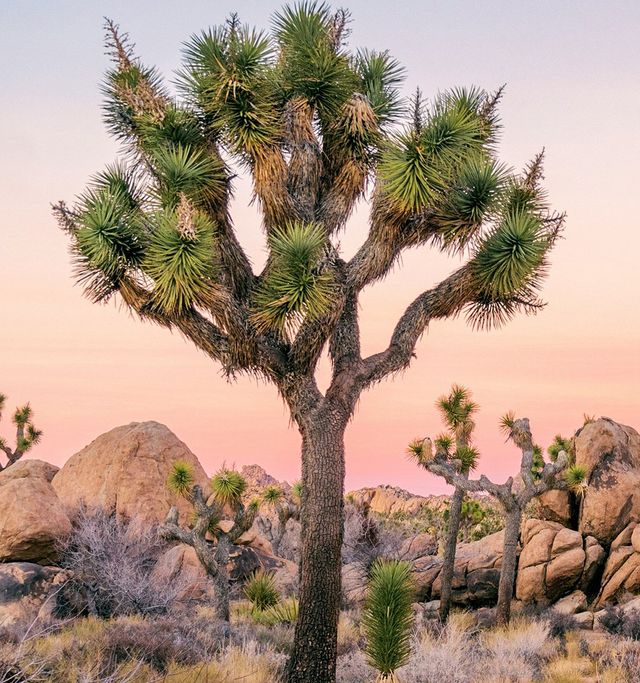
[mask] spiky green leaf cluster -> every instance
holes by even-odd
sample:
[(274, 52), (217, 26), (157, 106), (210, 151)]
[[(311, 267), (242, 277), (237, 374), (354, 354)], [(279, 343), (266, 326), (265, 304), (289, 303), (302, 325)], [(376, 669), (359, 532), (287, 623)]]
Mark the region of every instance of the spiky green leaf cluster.
[(194, 305), (201, 305), (212, 308), (216, 287), (214, 280), (215, 266), (214, 257), (215, 227), (203, 212), (189, 209), (188, 205), (183, 212), (179, 207), (175, 209), (168, 209), (157, 214), (155, 218), (155, 225), (142, 266), (153, 282), (152, 300), (157, 308), (172, 315), (179, 314)]
[(436, 400), (436, 405), (445, 423), (458, 440), (467, 441), (469, 440), (473, 431), (475, 424), (472, 418), (478, 409), (478, 405), (471, 399), (471, 393), (469, 389), (454, 383), (449, 394), (441, 396)]
[(516, 419), (515, 411), (510, 410), (501, 417), (499, 421), (499, 429), (507, 438), (511, 438), (512, 431), (514, 427)]
[(301, 481), (296, 481), (292, 486), (291, 491), (291, 495), (299, 501), (301, 500), (302, 496), (303, 489)]
[(484, 121), (477, 108), (472, 105), (468, 91), (446, 93), (438, 99), (424, 123), (417, 122), (409, 129), (397, 136), (384, 150), (379, 171), (385, 192), (402, 212), (410, 213), (437, 207), (442, 203), (448, 191), (455, 187), (462, 170), (467, 166), (467, 174), (472, 173), (467, 163), (470, 157), (483, 156), (487, 140), (484, 130)]
[(167, 486), (172, 492), (183, 497), (188, 497), (191, 493), (192, 488), (195, 482), (195, 475), (193, 466), (185, 461), (177, 461), (172, 464), (167, 480)]
[(438, 435), (434, 441), (434, 444), (436, 449), (436, 453), (444, 456), (448, 458), (451, 454), (451, 450), (453, 449), (455, 443), (453, 437), (449, 434), (443, 433)]
[(299, 601), (295, 598), (290, 598), (278, 602), (262, 611), (255, 611), (251, 614), (255, 622), (270, 627), (282, 624), (295, 624), (298, 618), (299, 610)]
[(569, 490), (578, 496), (582, 496), (588, 485), (589, 472), (586, 466), (575, 463), (573, 463), (564, 471), (564, 477)]
[(254, 610), (261, 612), (277, 604), (280, 600), (280, 596), (276, 587), (274, 574), (262, 571), (256, 571), (247, 581), (243, 590), (245, 596), (252, 604)]
[(330, 272), (323, 269), (320, 263), (325, 244), (324, 232), (319, 225), (295, 223), (273, 231), (269, 238), (272, 256), (272, 264), (256, 294), (252, 320), (259, 330), (276, 330), (283, 334), (304, 316), (311, 320), (319, 318), (327, 313), (332, 303), (333, 279)]
[(571, 439), (564, 438), (558, 433), (554, 438), (553, 443), (548, 448), (548, 453), (552, 462), (556, 461), (560, 452), (564, 451), (569, 458), (573, 451), (573, 444)]
[(347, 99), (355, 90), (358, 84), (357, 75), (351, 67), (349, 56), (342, 50), (342, 40), (348, 17), (346, 13), (335, 15), (328, 4), (306, 0), (295, 5), (286, 6), (274, 17), (274, 35), (280, 50), (281, 60), (279, 65), (282, 90), (286, 98), (301, 97), (317, 109), (321, 120), (336, 114)]
[(211, 485), (214, 497), (220, 504), (227, 505), (234, 507), (238, 505), (247, 487), (247, 483), (245, 479), (238, 471), (223, 468), (211, 478)]
[(86, 294), (95, 302), (106, 300), (117, 290), (125, 276), (141, 266), (144, 257), (147, 240), (147, 235), (139, 208), (136, 185), (131, 175), (120, 166), (113, 166), (95, 176), (91, 188), (82, 196), (78, 207), (74, 245), (75, 270), (78, 282), (84, 286)]
[(407, 454), (419, 464), (425, 464), (433, 455), (432, 449), (430, 448), (427, 440), (423, 438), (416, 438), (407, 445)]
[(384, 128), (386, 123), (396, 121), (404, 111), (399, 90), (405, 79), (405, 69), (386, 51), (381, 52), (364, 49), (357, 52), (355, 60), (355, 68), (361, 80), (362, 92), (367, 98), (380, 124)]
[(244, 155), (255, 155), (264, 147), (274, 143), (279, 129), (278, 112), (275, 105), (277, 92), (270, 67), (272, 63), (272, 45), (265, 34), (242, 26), (235, 15), (226, 24), (193, 36), (184, 48), (185, 66), (181, 74), (181, 83), (183, 91), (203, 113), (208, 131), (216, 137), (222, 138), (237, 152)]
[(281, 501), (284, 495), (284, 493), (281, 487), (276, 485), (268, 485), (264, 490), (262, 494), (263, 500), (268, 504), (274, 505)]
[(531, 471), (533, 476), (536, 480), (540, 478), (545, 465), (545, 462), (542, 449), (538, 444), (534, 444), (533, 449), (533, 458)]
[(414, 591), (411, 579), (411, 569), (409, 563), (396, 560), (387, 561), (378, 559), (372, 566), (365, 608), (362, 621), (366, 639), (365, 649), (369, 663), (384, 676), (390, 676), (407, 661), (410, 653), (410, 638), (413, 621), (412, 604)]
[(460, 445), (456, 450), (452, 457), (459, 462), (459, 468), (461, 472), (466, 474), (475, 469), (477, 466), (480, 455), (477, 448), (467, 445)]

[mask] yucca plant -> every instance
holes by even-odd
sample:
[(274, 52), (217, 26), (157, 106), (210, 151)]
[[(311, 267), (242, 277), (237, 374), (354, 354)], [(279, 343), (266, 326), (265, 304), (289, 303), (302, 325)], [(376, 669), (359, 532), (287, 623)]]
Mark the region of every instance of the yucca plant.
[[(180, 525), (178, 508), (174, 506), (170, 509), (164, 522), (159, 529), (160, 536), (166, 540), (175, 540), (191, 546), (207, 574), (214, 582), (214, 609), (221, 620), (228, 622), (230, 617), (228, 565), (232, 546), (252, 525), (259, 507), (259, 501), (253, 499), (245, 507), (241, 497), (246, 488), (246, 482), (239, 472), (223, 467), (211, 478), (212, 494), (210, 498), (196, 481), (193, 466), (183, 461), (176, 461), (172, 466), (167, 481), (167, 488), (192, 503), (193, 511), (185, 526)], [(233, 511), (233, 525), (229, 528), (220, 524), (229, 508)]]
[(411, 577), (411, 568), (409, 563), (396, 560), (377, 559), (372, 566), (363, 618), (363, 624), (366, 640), (365, 649), (369, 663), (379, 672), (378, 681), (397, 682), (396, 670), (405, 664), (410, 654), (410, 641), (413, 622), (412, 602), (414, 593)]
[(588, 467), (574, 463), (567, 467), (564, 475), (568, 489), (578, 497), (582, 497), (588, 485)]
[(275, 583), (275, 579), (273, 574), (262, 571), (257, 571), (247, 581), (243, 590), (245, 596), (252, 604), (254, 610), (260, 612), (278, 603), (280, 599)]
[(253, 617), (256, 622), (266, 626), (274, 626), (279, 624), (290, 625), (297, 623), (299, 612), (299, 602), (295, 597), (280, 601), (261, 612), (254, 612)]
[[(305, 530), (301, 551), (300, 612), (287, 679), (291, 683), (334, 683), (339, 596), (343, 489), (344, 433), (362, 392), (409, 365), (423, 332), (437, 320), (464, 314), (473, 327), (500, 325), (518, 313), (535, 313), (543, 305), (538, 295), (550, 252), (562, 229), (563, 217), (548, 209), (542, 185), (541, 154), (520, 173), (504, 166), (497, 157), (499, 90), (492, 93), (473, 87), (448, 90), (426, 101), (419, 93), (409, 101), (402, 89), (404, 70), (386, 51), (348, 49), (348, 13), (318, 1), (306, 0), (277, 12), (268, 32), (244, 26), (234, 14), (226, 23), (195, 34), (186, 41), (175, 94), (153, 67), (145, 65), (113, 22), (107, 22), (107, 46), (112, 62), (103, 86), (107, 129), (123, 146), (122, 162), (97, 175), (72, 207), (59, 202), (54, 210), (71, 243), (76, 274), (91, 301), (101, 302), (117, 297), (141, 319), (178, 331), (221, 366), (230, 378), (245, 372), (274, 384), (302, 437)], [(417, 246), (464, 257), (450, 276), (416, 298), (398, 321), (387, 348), (363, 358), (358, 316), (363, 291), (388, 274), (406, 250)], [(254, 226), (231, 221), (231, 184), (238, 172), (249, 176), (260, 217)], [(339, 237), (359, 201), (369, 204), (369, 234), (351, 258), (345, 256)], [(234, 226), (266, 232), (267, 259), (261, 273), (253, 270)], [(332, 367), (330, 386), (322, 392), (315, 377), (323, 351), (327, 349)]]
[[(0, 437), (0, 450), (6, 455), (7, 461), (4, 465), (0, 462), (0, 471), (4, 470), (18, 461), (23, 455), (40, 442), (43, 432), (35, 427), (33, 423), (33, 411), (28, 402), (25, 406), (17, 407), (12, 417), (16, 430), (15, 441), (15, 447), (11, 448), (6, 438)], [(6, 396), (0, 393), (0, 421), (6, 402)]]

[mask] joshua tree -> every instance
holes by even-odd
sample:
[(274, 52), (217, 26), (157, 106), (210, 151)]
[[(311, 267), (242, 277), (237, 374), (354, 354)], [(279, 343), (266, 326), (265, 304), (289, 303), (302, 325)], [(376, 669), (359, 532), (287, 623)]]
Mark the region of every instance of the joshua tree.
[[(541, 307), (538, 292), (550, 252), (562, 228), (563, 217), (549, 211), (541, 188), (542, 156), (538, 155), (522, 174), (511, 171), (496, 159), (500, 94), (470, 88), (441, 93), (427, 104), (418, 91), (408, 108), (400, 96), (404, 70), (385, 52), (347, 50), (348, 14), (307, 0), (276, 13), (270, 34), (248, 29), (234, 16), (224, 25), (191, 37), (184, 48), (184, 64), (178, 75), (179, 97), (172, 97), (155, 69), (143, 65), (114, 25), (107, 23), (108, 46), (114, 62), (104, 84), (106, 126), (124, 146), (124, 160), (97, 175), (74, 207), (59, 203), (53, 210), (71, 242), (78, 277), (91, 301), (102, 302), (116, 295), (142, 319), (179, 331), (232, 376), (246, 372), (275, 384), (301, 434), (303, 483), (300, 611), (287, 676), (288, 682), (334, 682), (343, 518), (344, 434), (362, 391), (407, 367), (428, 324), (464, 313), (476, 328), (503, 323), (519, 312), (534, 313)], [(363, 358), (358, 320), (361, 292), (388, 275), (406, 249), (423, 246), (467, 257), (449, 277), (419, 295), (400, 317), (386, 349)], [(269, 253), (262, 273), (255, 273), (238, 239), (229, 211), (233, 177), (242, 172), (250, 177)], [(359, 201), (370, 205), (369, 234), (352, 258), (342, 256), (339, 236)], [(328, 389), (321, 391), (316, 380), (317, 364), (326, 351), (333, 369)]]
[(394, 683), (398, 681), (395, 671), (406, 663), (410, 653), (410, 638), (413, 622), (412, 601), (414, 592), (412, 584), (409, 563), (397, 560), (387, 560), (377, 559), (372, 567), (363, 619), (363, 623), (366, 639), (366, 651), (369, 663), (379, 671), (378, 681), (387, 681)]
[[(224, 621), (229, 622), (229, 579), (227, 567), (231, 545), (252, 526), (258, 507), (257, 501), (252, 501), (246, 508), (242, 501), (242, 495), (246, 488), (246, 481), (238, 472), (223, 468), (211, 479), (212, 497), (208, 503), (200, 486), (194, 483), (193, 469), (185, 462), (175, 462), (169, 477), (168, 484), (171, 489), (191, 502), (194, 508), (194, 517), (190, 528), (179, 525), (178, 510), (175, 506), (171, 508), (164, 523), (158, 531), (165, 540), (177, 540), (193, 547), (199, 560), (206, 572), (213, 580), (215, 588), (214, 601), (217, 616)], [(226, 507), (232, 509), (234, 515), (233, 526), (227, 530), (220, 525)], [(209, 541), (207, 537), (215, 538), (215, 545)]]
[[(436, 404), (448, 429), (455, 441), (455, 452), (452, 457), (459, 465), (459, 474), (466, 478), (477, 463), (478, 451), (469, 444), (475, 424), (472, 417), (478, 406), (470, 398), (470, 390), (454, 384), (449, 395), (440, 397)], [(452, 587), (457, 541), (461, 523), (463, 502), (466, 494), (464, 489), (457, 486), (454, 490), (450, 503), (448, 525), (441, 576), (441, 589), (439, 617), (442, 622), (446, 622), (451, 607)], [(440, 438), (441, 446), (448, 447), (446, 439)]]
[(440, 444), (435, 447), (429, 438), (415, 443), (410, 447), (418, 462), (429, 471), (442, 477), (450, 484), (467, 492), (486, 491), (495, 497), (503, 508), (505, 515), (505, 531), (502, 564), (498, 589), (497, 612), (498, 624), (509, 623), (511, 602), (513, 596), (517, 561), (517, 551), (521, 524), (525, 508), (534, 497), (554, 488), (566, 488), (567, 480), (558, 476), (569, 465), (568, 456), (563, 450), (559, 452), (554, 462), (546, 462), (540, 471), (534, 467), (534, 447), (528, 418), (515, 419), (514, 415), (510, 413), (502, 419), (502, 426), (508, 436), (522, 451), (519, 483), (514, 489), (514, 479), (510, 476), (504, 484), (495, 484), (484, 475), (475, 481), (460, 474), (460, 465)]
[(286, 529), (287, 522), (291, 519), (299, 519), (300, 515), (299, 496), (299, 490), (295, 485), (292, 489), (291, 494), (291, 499), (287, 498), (282, 488), (276, 485), (270, 485), (265, 488), (262, 497), (264, 502), (275, 510), (278, 518), (278, 525), (275, 531), (272, 528), (272, 535), (273, 539), (272, 544), (274, 553), (278, 554), (279, 548)]
[[(42, 436), (42, 431), (35, 428), (32, 421), (33, 411), (28, 403), (16, 409), (13, 415), (13, 422), (16, 427), (15, 447), (13, 450), (4, 438), (0, 437), (0, 450), (4, 452), (7, 458), (7, 462), (3, 466), (0, 462), (0, 471), (4, 470), (16, 462), (28, 451), (34, 446), (38, 444)], [(6, 396), (0, 393), (0, 420), (6, 401)]]

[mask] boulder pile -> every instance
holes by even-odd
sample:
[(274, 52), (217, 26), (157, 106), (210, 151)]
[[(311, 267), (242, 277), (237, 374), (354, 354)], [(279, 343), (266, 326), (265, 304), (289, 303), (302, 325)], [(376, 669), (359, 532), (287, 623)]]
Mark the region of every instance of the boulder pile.
[[(189, 503), (167, 489), (166, 483), (172, 464), (179, 460), (191, 464), (197, 482), (207, 491), (208, 477), (194, 453), (165, 426), (151, 421), (120, 426), (102, 435), (70, 458), (61, 469), (38, 460), (22, 460), (0, 473), (0, 622), (31, 618), (50, 610), (56, 590), (72, 577), (57, 565), (62, 544), (71, 532), (78, 508), (99, 508), (118, 517), (136, 521), (148, 528), (163, 521), (170, 507), (176, 505), (183, 520), (191, 511)], [(582, 495), (554, 490), (539, 498), (535, 514), (524, 521), (521, 531), (515, 598), (521, 602), (553, 606), (559, 611), (575, 615), (585, 628), (597, 627), (594, 615), (607, 604), (630, 604), (640, 592), (640, 435), (633, 429), (605, 417), (585, 424), (575, 435), (575, 460), (588, 471), (588, 484)], [(264, 505), (231, 554), (230, 575), (240, 582), (259, 568), (274, 572), (280, 589), (291, 592), (297, 583), (301, 525), (295, 514), (283, 522), (275, 505)], [(502, 561), (503, 532), (498, 532), (458, 547), (453, 583), (454, 604), (476, 608), (495, 604)], [(418, 598), (424, 605), (423, 614), (431, 613), (439, 597), (442, 561), (435, 540), (429, 533), (417, 533), (405, 539), (394, 551), (395, 555), (411, 562)], [(378, 519), (410, 518), (428, 506), (431, 510), (446, 509), (447, 496), (421, 497), (388, 485), (349, 493), (349, 504)], [(207, 599), (212, 587), (190, 547), (175, 544), (158, 558), (154, 571), (160, 581), (181, 581), (185, 599)], [(367, 567), (351, 558), (343, 568), (343, 590), (345, 602), (361, 602), (366, 594)], [(277, 481), (256, 464), (242, 469), (247, 482), (247, 499), (261, 496), (267, 486), (279, 485), (287, 501), (293, 501), (291, 486)]]

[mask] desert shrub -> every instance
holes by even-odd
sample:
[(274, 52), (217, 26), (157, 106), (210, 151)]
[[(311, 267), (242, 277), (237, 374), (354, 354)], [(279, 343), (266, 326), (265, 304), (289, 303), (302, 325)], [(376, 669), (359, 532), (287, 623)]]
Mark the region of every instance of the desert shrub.
[(248, 600), (252, 603), (254, 609), (261, 612), (279, 602), (280, 597), (275, 585), (275, 579), (273, 574), (262, 571), (258, 571), (251, 576), (244, 586), (244, 594)]
[[(102, 510), (90, 510), (81, 507), (75, 516), (72, 533), (61, 549), (61, 565), (74, 573), (73, 584), (86, 600), (85, 607), (89, 614), (103, 618), (132, 614), (153, 614), (166, 612), (174, 604), (184, 587), (175, 583), (161, 585), (153, 574), (153, 569), (160, 554), (166, 547), (152, 528), (138, 525), (109, 514)], [(69, 612), (76, 611), (70, 607)]]
[(632, 609), (625, 613), (623, 628), (623, 635), (635, 641), (640, 641), (640, 610)]
[(549, 627), (549, 636), (555, 638), (564, 638), (568, 632), (578, 630), (578, 625), (574, 615), (562, 613), (552, 608), (545, 611), (541, 616), (542, 620), (546, 621)]
[(368, 571), (378, 558), (397, 558), (401, 547), (408, 535), (399, 525), (390, 523), (382, 516), (374, 515), (367, 510), (348, 502), (345, 506), (344, 531), (344, 536), (342, 552), (342, 560), (344, 564), (359, 563)]
[(606, 604), (604, 609), (604, 613), (599, 617), (600, 623), (607, 632), (613, 635), (622, 635), (624, 626), (624, 613), (623, 608), (609, 604)]
[(395, 680), (395, 671), (405, 663), (410, 653), (410, 635), (413, 622), (412, 602), (414, 590), (411, 580), (411, 567), (409, 563), (396, 560), (387, 561), (377, 560), (372, 567), (366, 606), (362, 620), (366, 638), (366, 651), (369, 663), (381, 673), (381, 679)]

